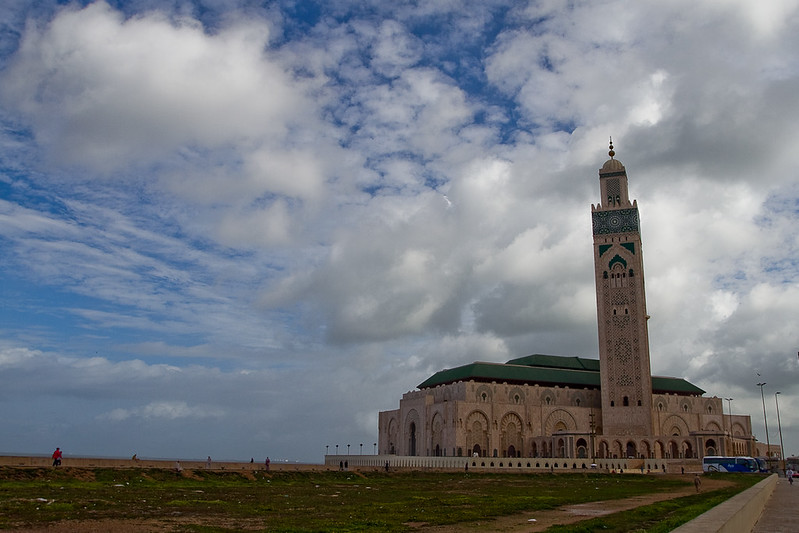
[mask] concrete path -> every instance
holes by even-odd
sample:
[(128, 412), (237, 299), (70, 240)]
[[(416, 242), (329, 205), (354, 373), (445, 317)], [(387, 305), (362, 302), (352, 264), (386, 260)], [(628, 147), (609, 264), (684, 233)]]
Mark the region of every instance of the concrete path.
[(792, 487), (785, 478), (781, 476), (778, 480), (773, 493), (767, 502), (762, 514), (751, 533), (793, 533), (799, 530), (799, 479), (795, 478)]

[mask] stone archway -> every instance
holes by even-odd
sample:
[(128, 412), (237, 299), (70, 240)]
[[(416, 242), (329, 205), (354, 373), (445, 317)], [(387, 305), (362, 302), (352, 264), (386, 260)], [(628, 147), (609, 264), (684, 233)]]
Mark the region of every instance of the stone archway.
[(490, 449), (489, 442), (489, 429), (490, 429), (488, 417), (481, 411), (473, 411), (466, 417), (466, 429), (467, 449), (471, 449), (473, 454), (476, 449), (479, 456), (485, 456)]
[(505, 415), (500, 422), (500, 446), (503, 456), (512, 457), (516, 457), (517, 451), (521, 454), (524, 440), (522, 432), (523, 426), (521, 417), (516, 413), (512, 412)]
[(638, 455), (636, 443), (633, 441), (627, 441), (625, 448), (625, 453), (624, 458), (637, 458)]
[(688, 440), (684, 440), (681, 445), (681, 457), (688, 458), (694, 458), (693, 444)]
[(661, 424), (661, 434), (671, 436), (686, 436), (690, 433), (689, 427), (685, 420), (680, 416), (674, 414), (667, 417)]
[(598, 457), (600, 458), (607, 459), (611, 457), (610, 451), (610, 447), (607, 441), (601, 439), (598, 446)]
[(407, 414), (405, 420), (405, 432), (404, 430), (405, 442), (403, 443), (405, 450), (405, 454), (412, 456), (418, 455), (418, 435), (420, 426), (418, 413), (415, 409), (411, 409)]
[(674, 458), (679, 458), (679, 448), (677, 442), (673, 440), (672, 440), (668, 442), (669, 457)]
[(443, 429), (444, 425), (443, 418), (439, 413), (434, 413), (431, 425), (431, 448), (435, 456), (439, 456), (442, 455), (443, 447)]
[(558, 431), (567, 431), (571, 432), (576, 431), (577, 425), (574, 418), (571, 413), (563, 409), (555, 409), (546, 419), (544, 426), (545, 435), (552, 436)]
[(393, 455), (397, 453), (398, 436), (399, 430), (399, 425), (396, 418), (392, 417), (389, 422), (388, 427), (388, 448), (385, 452)]
[(705, 455), (718, 455), (717, 450), (717, 445), (715, 439), (705, 439)]
[(576, 458), (588, 458), (588, 447), (586, 440), (580, 437), (575, 443), (576, 449)]

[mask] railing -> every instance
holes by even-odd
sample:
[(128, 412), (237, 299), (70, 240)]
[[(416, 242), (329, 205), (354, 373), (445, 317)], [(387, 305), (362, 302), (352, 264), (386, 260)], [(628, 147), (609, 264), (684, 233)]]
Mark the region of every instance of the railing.
[(327, 455), (324, 462), (327, 467), (346, 469), (358, 468), (399, 469), (478, 470), (482, 471), (553, 472), (599, 470), (607, 472), (636, 473), (668, 472), (672, 473), (701, 471), (701, 463), (697, 460), (673, 459), (635, 459), (537, 458), (464, 457), (376, 455)]

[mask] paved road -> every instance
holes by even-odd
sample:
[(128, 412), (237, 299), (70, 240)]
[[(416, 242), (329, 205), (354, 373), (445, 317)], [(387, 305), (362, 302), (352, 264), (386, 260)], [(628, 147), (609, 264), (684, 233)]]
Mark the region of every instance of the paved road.
[(780, 477), (774, 491), (769, 499), (759, 520), (753, 529), (751, 533), (793, 533), (799, 530), (799, 481), (795, 478), (792, 487), (788, 482), (786, 478)]

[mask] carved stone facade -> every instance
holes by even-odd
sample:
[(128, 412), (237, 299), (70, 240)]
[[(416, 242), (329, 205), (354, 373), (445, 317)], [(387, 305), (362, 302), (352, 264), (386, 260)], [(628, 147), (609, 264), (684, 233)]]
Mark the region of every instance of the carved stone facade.
[(403, 394), (399, 409), (379, 413), (379, 454), (439, 456), (612, 458), (690, 458), (716, 454), (747, 455), (754, 453), (750, 416), (723, 414), (721, 398), (674, 392), (654, 395), (651, 415), (656, 428), (647, 434), (607, 434), (602, 424), (601, 394), (598, 387), (577, 389), (562, 385), (546, 386), (525, 383), (483, 382), (478, 378), (428, 387)]
[(682, 379), (651, 376), (640, 225), (637, 202), (629, 200), (626, 168), (617, 160), (611, 144), (610, 158), (599, 171), (602, 202), (592, 207), (600, 359), (536, 355), (515, 359), (503, 364), (477, 362), (436, 373), (414, 390), (403, 395), (398, 409), (379, 413), (379, 453), (412, 456), (552, 457), (575, 458), (697, 458), (706, 455), (755, 455), (757, 451), (749, 415), (723, 414), (722, 398), (704, 396), (704, 391)]

